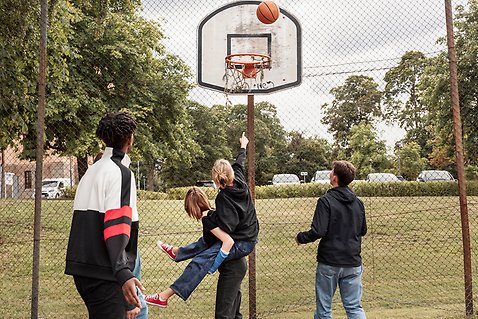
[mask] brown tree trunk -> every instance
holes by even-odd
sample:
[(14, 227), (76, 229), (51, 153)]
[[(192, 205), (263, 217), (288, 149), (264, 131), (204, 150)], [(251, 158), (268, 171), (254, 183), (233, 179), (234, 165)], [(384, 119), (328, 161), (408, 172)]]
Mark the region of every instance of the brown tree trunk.
[(83, 156), (81, 157), (77, 157), (78, 178), (78, 180), (81, 180), (82, 176), (86, 173), (86, 171), (88, 168), (88, 160), (87, 156)]
[(147, 190), (150, 191), (154, 191), (154, 179), (155, 167), (154, 163), (148, 163), (147, 166)]

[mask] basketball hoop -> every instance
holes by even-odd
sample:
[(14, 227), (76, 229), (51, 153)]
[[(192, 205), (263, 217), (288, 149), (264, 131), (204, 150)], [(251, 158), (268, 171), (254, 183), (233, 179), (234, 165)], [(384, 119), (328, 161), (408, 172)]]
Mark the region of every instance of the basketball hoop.
[(271, 69), (271, 57), (267, 55), (252, 53), (241, 53), (237, 54), (230, 54), (225, 57), (225, 72), (224, 76), (225, 84), (225, 91), (232, 93), (240, 92), (245, 90), (249, 90), (249, 83), (251, 79), (255, 79), (259, 73), (262, 82), (264, 68), (265, 69)]
[(265, 55), (253, 53), (242, 53), (238, 54), (231, 54), (225, 57), (226, 68), (230, 69), (239, 70), (238, 72), (240, 72), (244, 78), (256, 78), (257, 70), (270, 69), (271, 67), (271, 57)]

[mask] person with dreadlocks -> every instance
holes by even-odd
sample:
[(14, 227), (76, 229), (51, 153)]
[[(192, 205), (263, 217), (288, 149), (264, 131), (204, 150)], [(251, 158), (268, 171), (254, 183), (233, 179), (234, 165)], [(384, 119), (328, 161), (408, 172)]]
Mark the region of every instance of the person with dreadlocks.
[(129, 167), (130, 159), (128, 154), (131, 150), (137, 125), (132, 116), (126, 112), (107, 113), (100, 121), (95, 134), (106, 144), (102, 157), (89, 168), (78, 185), (74, 202), (72, 222), (67, 250), (65, 274), (73, 276), (76, 287), (87, 308), (90, 319), (110, 319), (127, 318), (128, 303), (141, 309), (141, 303), (136, 289), (144, 290), (142, 284), (133, 274), (137, 253), (138, 229), (139, 222), (136, 204), (136, 190), (135, 179)]

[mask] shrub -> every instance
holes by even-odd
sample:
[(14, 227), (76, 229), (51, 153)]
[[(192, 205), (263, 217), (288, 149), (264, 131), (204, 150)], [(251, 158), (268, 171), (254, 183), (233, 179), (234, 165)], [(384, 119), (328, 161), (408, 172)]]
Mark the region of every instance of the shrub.
[[(365, 197), (391, 197), (426, 196), (458, 196), (458, 182), (354, 182), (350, 186), (358, 196)], [(292, 198), (303, 197), (319, 197), (326, 193), (331, 186), (326, 184), (306, 183), (308, 184), (286, 185), (277, 185), (257, 186), (255, 189), (256, 199)], [(170, 188), (166, 193), (138, 190), (138, 198), (142, 200), (183, 200), (186, 193), (190, 187)], [(468, 196), (478, 196), (478, 181), (468, 181), (466, 184)], [(206, 193), (210, 200), (214, 200), (219, 190), (208, 187), (201, 187)], [(74, 198), (77, 186), (67, 187), (64, 193), (64, 198), (70, 199)]]
[[(458, 196), (458, 182), (363, 182), (357, 182), (350, 185), (351, 189), (359, 196), (364, 197), (397, 197), (420, 196)], [(318, 197), (324, 194), (331, 186), (324, 184), (302, 184), (298, 185), (276, 185), (260, 186), (256, 187), (256, 199), (286, 198), (301, 197)], [(469, 181), (467, 184), (467, 194), (470, 196), (478, 196), (478, 181)]]
[(138, 199), (143, 200), (164, 200), (168, 199), (168, 194), (167, 194), (163, 192), (158, 192), (142, 190), (139, 190), (137, 191)]
[[(167, 189), (167, 193), (168, 199), (170, 199), (183, 200), (186, 194), (186, 192), (192, 187), (178, 187), (176, 188), (172, 188), (168, 190)], [(208, 196), (209, 200), (214, 200), (219, 190), (211, 187), (200, 187), (206, 194)]]
[(66, 199), (74, 199), (76, 193), (77, 185), (73, 185), (75, 186), (68, 187), (67, 186), (63, 192), (63, 196), (62, 197)]

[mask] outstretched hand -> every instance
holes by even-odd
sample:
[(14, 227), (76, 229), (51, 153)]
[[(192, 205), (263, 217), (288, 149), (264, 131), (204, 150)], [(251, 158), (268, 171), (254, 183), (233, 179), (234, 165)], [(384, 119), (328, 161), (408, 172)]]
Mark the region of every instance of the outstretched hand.
[(241, 147), (242, 148), (246, 148), (249, 142), (248, 138), (246, 137), (244, 132), (243, 131), (241, 138), (239, 139)]
[(133, 277), (132, 277), (123, 284), (122, 289), (125, 298), (128, 303), (133, 305), (141, 309), (141, 304), (138, 296), (136, 291), (136, 287), (137, 287), (143, 292), (145, 290), (141, 283), (137, 278)]

